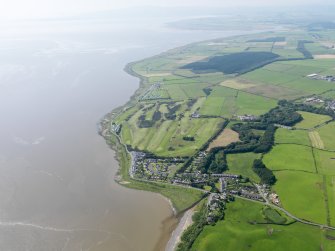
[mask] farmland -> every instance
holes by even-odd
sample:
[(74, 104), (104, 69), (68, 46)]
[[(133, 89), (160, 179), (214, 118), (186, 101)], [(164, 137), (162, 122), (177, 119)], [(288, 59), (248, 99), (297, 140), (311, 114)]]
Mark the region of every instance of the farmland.
[(259, 154), (251, 153), (243, 153), (241, 154), (230, 154), (227, 156), (227, 160), (229, 168), (229, 172), (241, 175), (245, 177), (249, 177), (250, 179), (255, 181), (259, 183), (260, 179), (252, 169), (252, 165), (254, 160), (260, 157), (260, 155)]
[[(282, 199), (281, 200), (283, 207), (295, 215), (299, 217), (310, 221), (322, 223), (326, 223), (326, 215), (325, 200), (323, 192), (323, 183), (322, 176), (314, 174), (304, 172), (290, 171), (276, 171), (275, 174), (278, 180), (274, 188), (274, 189), (279, 195)], [(292, 191), (294, 191), (295, 196), (291, 196)]]
[(278, 129), (277, 130), (275, 136), (275, 142), (278, 143), (283, 143), (290, 144), (288, 143), (295, 144), (299, 144), (303, 145), (308, 146), (310, 145), (310, 141), (309, 139), (308, 132), (307, 132), (303, 130), (289, 130), (280, 128)]
[(335, 150), (335, 134), (334, 136), (335, 128), (335, 123), (333, 122), (317, 129), (318, 132), (324, 144), (325, 149), (334, 150)]
[(327, 121), (331, 120), (331, 117), (323, 115), (316, 114), (305, 112), (299, 112), (302, 116), (303, 117), (303, 121), (297, 124), (295, 127), (301, 129), (311, 129), (326, 122)]
[[(277, 225), (257, 224), (265, 221), (261, 213), (263, 209), (261, 205), (246, 201), (238, 200), (232, 203), (229, 203), (226, 212), (225, 220), (216, 224), (215, 226), (206, 226), (201, 234), (194, 244), (191, 250), (205, 250), (209, 251), (222, 250), (253, 250), (257, 251), (274, 250), (280, 251), (311, 250), (319, 250), (321, 246), (327, 246), (330, 241), (326, 239), (324, 231), (319, 229), (297, 223), (288, 226), (282, 225)], [(325, 250), (331, 250), (330, 248)]]
[(272, 169), (276, 171), (281, 170), (296, 170), (313, 173), (315, 172), (315, 167), (312, 152), (310, 147), (303, 146), (291, 144), (286, 145), (282, 144), (274, 147), (271, 152), (264, 156), (264, 163)]
[[(201, 197), (201, 190), (214, 194), (219, 192), (235, 198), (235, 202), (227, 202), (224, 218), (213, 225), (205, 224), (202, 231), (196, 228), (200, 234), (189, 250), (332, 250), (335, 244), (325, 237), (326, 231), (296, 222), (284, 214), (264, 205), (266, 201), (257, 189), (265, 189), (268, 200), (302, 220), (335, 227), (335, 137), (335, 124), (332, 120), (335, 116), (335, 81), (330, 80), (335, 74), (335, 58), (329, 56), (330, 52), (324, 48), (324, 41), (318, 39), (310, 33), (302, 30), (294, 33), (284, 32), (263, 33), (201, 42), (174, 49), (153, 57), (130, 64), (126, 69), (133, 75), (141, 79), (140, 87), (131, 100), (111, 116), (109, 132), (117, 136), (124, 149), (123, 153), (129, 164), (123, 168), (123, 180), (128, 187), (158, 192), (171, 199), (177, 210), (185, 209)], [(257, 202), (239, 200), (240, 195)], [(317, 75), (331, 77), (327, 79), (310, 77)], [(187, 186), (193, 186), (188, 198)], [(277, 201), (269, 199), (270, 194), (274, 195)], [(223, 176), (228, 179), (223, 181), (218, 179)]]
[(207, 150), (208, 151), (210, 151), (212, 148), (222, 146), (226, 146), (233, 142), (238, 142), (239, 140), (239, 134), (234, 131), (228, 128), (226, 129), (224, 129), (224, 130), (216, 139), (212, 141)]

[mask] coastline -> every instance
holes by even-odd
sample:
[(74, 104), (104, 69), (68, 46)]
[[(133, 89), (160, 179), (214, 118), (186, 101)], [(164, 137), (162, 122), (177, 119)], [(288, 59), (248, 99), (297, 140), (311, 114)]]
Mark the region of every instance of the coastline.
[(170, 238), (166, 246), (165, 251), (174, 251), (178, 245), (180, 241), (182, 235), (187, 228), (193, 224), (193, 222), (192, 218), (195, 211), (195, 207), (193, 207), (185, 212), (179, 221), (178, 225), (172, 233)]
[[(100, 135), (104, 138), (108, 146), (113, 150), (115, 154), (114, 158), (118, 163), (118, 170), (114, 178), (115, 182), (122, 186), (124, 186), (133, 189), (141, 190), (145, 191), (145, 190), (138, 188), (134, 188), (128, 186), (132, 183), (129, 179), (136, 181), (136, 179), (129, 177), (128, 172), (128, 163), (123, 163), (126, 161), (120, 148), (124, 147), (126, 150), (126, 146), (121, 142), (121, 138), (117, 135), (115, 133), (109, 134), (111, 132), (107, 132), (108, 128), (107, 124), (118, 116), (126, 109), (132, 106), (137, 100), (137, 98), (140, 94), (144, 86), (144, 77), (140, 75), (133, 71), (132, 66), (142, 60), (128, 63), (124, 68), (124, 71), (128, 74), (139, 79), (139, 86), (137, 90), (131, 95), (129, 99), (125, 104), (115, 108), (110, 112), (103, 117), (100, 122), (98, 126), (98, 130)], [(158, 194), (165, 200), (167, 201), (172, 211), (172, 215), (161, 222), (162, 225), (161, 232), (159, 239), (158, 239), (154, 250), (166, 250), (167, 245), (172, 242), (175, 231), (180, 227), (183, 217), (178, 217), (178, 211), (171, 200), (167, 197), (157, 191), (157, 192), (150, 191), (146, 191)], [(180, 238), (183, 232), (186, 228), (182, 228), (176, 237)], [(174, 247), (176, 247), (177, 243), (174, 243)], [(189, 210), (183, 214), (185, 215), (189, 211)]]

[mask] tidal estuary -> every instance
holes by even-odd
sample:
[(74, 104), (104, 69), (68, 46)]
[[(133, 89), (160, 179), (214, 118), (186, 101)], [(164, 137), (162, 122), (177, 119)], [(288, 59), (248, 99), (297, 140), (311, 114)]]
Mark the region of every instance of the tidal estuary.
[(167, 28), (157, 21), (125, 22), (121, 20), (113, 21), (91, 21), (95, 24), (72, 20), (64, 21), (47, 20), (40, 24), (36, 21), (11, 27), (0, 34), (0, 112), (1, 116), (0, 145), (0, 250), (65, 250), (73, 251), (80, 250), (136, 251), (163, 250), (177, 222), (168, 201), (158, 194), (127, 189), (115, 183), (113, 178), (119, 167), (114, 154), (97, 132), (97, 123), (107, 113), (126, 102), (137, 88), (140, 81), (123, 71), (124, 66), (129, 62), (151, 56), (168, 49), (188, 43), (222, 36), (233, 35), (226, 32), (180, 31)]

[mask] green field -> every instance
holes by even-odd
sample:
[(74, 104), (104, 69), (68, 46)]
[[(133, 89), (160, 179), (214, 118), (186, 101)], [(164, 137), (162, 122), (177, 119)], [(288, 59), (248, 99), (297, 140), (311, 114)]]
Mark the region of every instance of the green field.
[(277, 181), (273, 189), (278, 193), (283, 207), (291, 213), (299, 218), (323, 224), (327, 223), (326, 222), (326, 212), (324, 195), (323, 190), (323, 179), (321, 175), (313, 174), (304, 172), (292, 171), (276, 171), (275, 174)]
[(332, 122), (317, 129), (318, 132), (324, 145), (325, 149), (334, 150), (335, 150), (335, 123), (333, 122)]
[(278, 128), (276, 131), (275, 138), (275, 142), (278, 143), (284, 143), (299, 144), (303, 145), (310, 146), (310, 140), (308, 136), (308, 132), (301, 130), (289, 130), (281, 128)]
[(301, 112), (298, 112), (302, 115), (303, 119), (302, 121), (295, 125), (296, 128), (303, 129), (311, 129), (326, 122), (327, 121), (331, 120), (331, 117), (330, 117), (326, 115), (322, 115), (306, 112), (299, 111)]
[(229, 170), (229, 173), (238, 174), (244, 176), (242, 177), (247, 177), (256, 182), (259, 182), (260, 180), (259, 176), (252, 170), (253, 161), (261, 156), (259, 155), (261, 154), (249, 153), (243, 153), (239, 154), (228, 154), (227, 157), (227, 161)]
[(327, 176), (326, 179), (326, 186), (328, 198), (328, 203), (330, 215), (330, 222), (332, 226), (335, 226), (335, 176)]
[(315, 149), (314, 152), (317, 165), (317, 166), (319, 173), (326, 175), (335, 175), (335, 152), (329, 152)]
[(236, 102), (237, 110), (237, 114), (240, 115), (250, 114), (255, 115), (261, 115), (265, 113), (276, 106), (277, 105), (277, 101), (273, 99), (266, 98), (261, 96), (254, 95), (247, 93), (243, 92), (239, 92), (237, 98)]
[(305, 96), (313, 94), (318, 94), (333, 89), (335, 85), (326, 81), (312, 80), (306, 77), (308, 75), (312, 73), (329, 74), (334, 74), (333, 66), (335, 60), (295, 60), (297, 61), (276, 62), (248, 73), (241, 76), (241, 79), (248, 81), (256, 85), (247, 90), (257, 94), (262, 94), (270, 97), (292, 99), (301, 96)]
[(299, 250), (310, 251), (319, 250), (322, 246), (324, 251), (328, 251), (332, 250), (333, 245), (326, 239), (324, 231), (318, 228), (305, 225), (299, 223), (295, 223), (288, 226), (276, 225), (263, 225), (253, 224), (253, 222), (264, 222), (262, 215), (262, 206), (258, 204), (238, 199), (235, 202), (229, 203), (226, 211), (225, 220), (219, 222), (214, 226), (206, 226), (204, 230), (200, 235), (190, 250), (197, 251), (204, 250), (208, 251), (227, 250), (235, 250), (266, 251), (270, 250), (279, 251), (295, 251)]
[(206, 101), (203, 105), (200, 110), (200, 114), (205, 115), (217, 116), (221, 116), (230, 118), (234, 115), (244, 115), (246, 114), (261, 115), (265, 113), (269, 110), (273, 108), (278, 104), (276, 100), (236, 90), (230, 88), (222, 87), (218, 87), (213, 89), (212, 93), (206, 99)]
[(283, 144), (279, 145), (276, 145), (269, 153), (264, 156), (263, 161), (268, 168), (272, 170), (297, 170), (306, 172), (315, 173), (315, 167), (311, 148), (303, 146), (291, 144)]

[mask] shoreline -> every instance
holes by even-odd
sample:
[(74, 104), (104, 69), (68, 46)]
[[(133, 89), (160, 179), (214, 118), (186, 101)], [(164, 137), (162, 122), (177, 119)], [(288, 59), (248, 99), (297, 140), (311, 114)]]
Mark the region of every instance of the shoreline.
[[(144, 85), (144, 77), (135, 73), (132, 69), (132, 65), (133, 65), (141, 61), (129, 62), (124, 68), (124, 71), (128, 74), (139, 79), (139, 86), (134, 93), (130, 96), (128, 101), (123, 105), (117, 107), (107, 114), (100, 120), (98, 129), (99, 133), (105, 140), (107, 144), (114, 153), (114, 157), (118, 164), (118, 169), (114, 176), (114, 181), (118, 184), (124, 187), (131, 189), (141, 190), (136, 188), (131, 188), (126, 186), (132, 182), (127, 180), (128, 178), (135, 181), (137, 180), (130, 177), (131, 176), (124, 178), (125, 174), (123, 174), (124, 168), (126, 169), (126, 176), (128, 173), (128, 167), (124, 167), (122, 162), (122, 154), (120, 151), (120, 147), (124, 147), (126, 150), (126, 146), (121, 141), (120, 136), (108, 131), (108, 125), (106, 128), (106, 123), (110, 123), (110, 121), (114, 119), (121, 114), (127, 108), (131, 107), (133, 103), (137, 101), (137, 98), (140, 94)], [(178, 215), (178, 211), (173, 204), (173, 202), (169, 198), (158, 192), (143, 190), (141, 191), (157, 194), (167, 201), (170, 207), (172, 212), (170, 216), (165, 219), (161, 220), (161, 232), (159, 237), (155, 245), (154, 250), (165, 250), (173, 235), (173, 234), (180, 224), (181, 219)], [(110, 137), (109, 133), (111, 133), (115, 139), (113, 143), (108, 137)], [(181, 236), (183, 232), (180, 232), (179, 235)]]
[(172, 233), (170, 238), (166, 246), (165, 251), (175, 251), (180, 241), (181, 237), (187, 228), (193, 224), (193, 222), (192, 218), (195, 212), (195, 207), (193, 207), (185, 212), (179, 221), (178, 225)]

